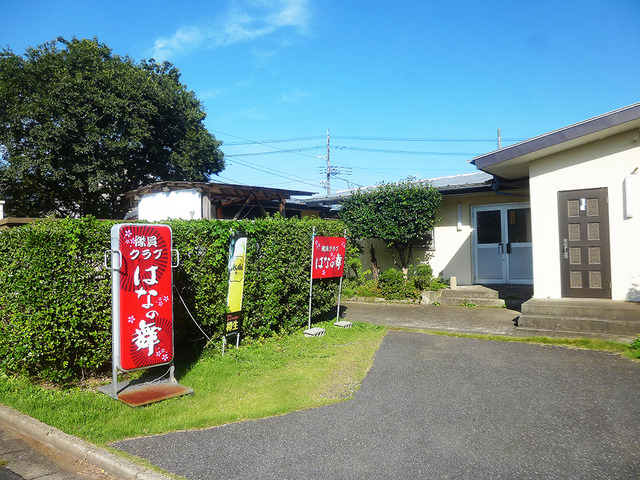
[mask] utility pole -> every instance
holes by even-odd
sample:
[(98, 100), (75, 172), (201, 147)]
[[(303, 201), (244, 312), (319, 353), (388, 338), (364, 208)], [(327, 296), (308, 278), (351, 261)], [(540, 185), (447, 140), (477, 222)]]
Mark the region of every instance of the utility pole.
[(327, 129), (327, 155), (326, 153), (327, 167), (326, 177), (327, 187), (327, 196), (329, 196), (331, 192), (330, 180), (331, 176), (330, 159), (330, 142), (329, 129)]
[(331, 170), (330, 161), (330, 142), (329, 129), (327, 129), (327, 151), (326, 156), (316, 156), (316, 158), (325, 159), (327, 163), (326, 166), (326, 181), (324, 182), (326, 187), (326, 195), (329, 196), (331, 192), (331, 188), (330, 183), (331, 176), (337, 173)]

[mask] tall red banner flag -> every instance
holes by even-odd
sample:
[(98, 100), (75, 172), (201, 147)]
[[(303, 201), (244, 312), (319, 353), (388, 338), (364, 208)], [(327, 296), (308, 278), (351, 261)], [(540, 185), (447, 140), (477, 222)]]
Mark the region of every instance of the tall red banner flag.
[(312, 279), (343, 277), (344, 261), (346, 249), (346, 238), (342, 237), (324, 237), (314, 236), (313, 252)]
[(112, 252), (117, 252), (119, 256), (119, 267), (115, 270), (112, 290), (113, 298), (113, 324), (114, 360), (119, 370), (126, 371), (170, 363), (173, 357), (173, 333), (171, 228), (165, 225), (119, 224), (112, 227)]

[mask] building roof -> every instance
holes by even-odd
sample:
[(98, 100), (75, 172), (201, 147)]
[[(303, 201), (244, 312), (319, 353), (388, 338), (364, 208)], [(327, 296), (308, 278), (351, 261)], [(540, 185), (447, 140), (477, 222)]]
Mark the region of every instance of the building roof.
[[(493, 176), (481, 171), (471, 173), (441, 177), (423, 180), (415, 180), (416, 183), (422, 183), (431, 185), (438, 190), (444, 195), (466, 193), (485, 190), (491, 190), (491, 186), (493, 182)], [(326, 196), (317, 196), (310, 199), (306, 200), (307, 205), (332, 205), (340, 203), (342, 199), (349, 197), (358, 189), (351, 189), (349, 190), (339, 191), (332, 195)], [(377, 188), (376, 186), (370, 186), (359, 189), (364, 191)]]
[(245, 201), (252, 196), (260, 202), (274, 200), (286, 200), (293, 196), (310, 196), (314, 194), (313, 192), (290, 190), (256, 186), (239, 185), (213, 182), (164, 181), (151, 184), (122, 194), (124, 198), (138, 199), (144, 195), (161, 191), (165, 192), (178, 190), (193, 189), (207, 194), (213, 200), (217, 200), (223, 205), (230, 205)]
[(478, 169), (506, 179), (514, 179), (529, 176), (528, 163), (533, 160), (579, 146), (635, 128), (640, 128), (640, 102), (554, 131), (553, 131), (501, 149), (476, 157), (471, 161)]

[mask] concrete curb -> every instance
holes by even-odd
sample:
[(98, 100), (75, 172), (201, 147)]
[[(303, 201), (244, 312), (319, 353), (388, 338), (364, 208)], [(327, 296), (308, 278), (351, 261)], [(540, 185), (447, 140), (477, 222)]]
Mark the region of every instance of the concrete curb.
[(61, 453), (74, 459), (88, 463), (101, 469), (107, 474), (122, 480), (172, 480), (171, 478), (143, 467), (77, 437), (67, 434), (56, 428), (43, 423), (38, 420), (23, 414), (13, 408), (0, 404), (0, 424), (32, 440), (54, 449)]

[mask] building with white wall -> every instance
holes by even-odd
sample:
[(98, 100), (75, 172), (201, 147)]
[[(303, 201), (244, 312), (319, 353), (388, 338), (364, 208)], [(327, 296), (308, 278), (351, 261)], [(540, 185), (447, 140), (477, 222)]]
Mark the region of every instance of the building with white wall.
[(212, 182), (167, 181), (151, 184), (126, 193), (122, 196), (130, 202), (131, 210), (127, 218), (149, 221), (159, 221), (173, 219), (193, 220), (204, 219), (230, 219), (253, 218), (267, 215), (269, 213), (279, 213), (285, 217), (295, 216), (318, 215), (321, 209), (309, 209), (304, 203), (292, 200), (292, 196), (311, 196), (310, 192)]
[(530, 193), (534, 297), (554, 299), (567, 298), (598, 298), (640, 301), (640, 215), (635, 211), (640, 188), (640, 104), (635, 104), (478, 157), (473, 160), (476, 167), (499, 178), (509, 180), (528, 179)]

